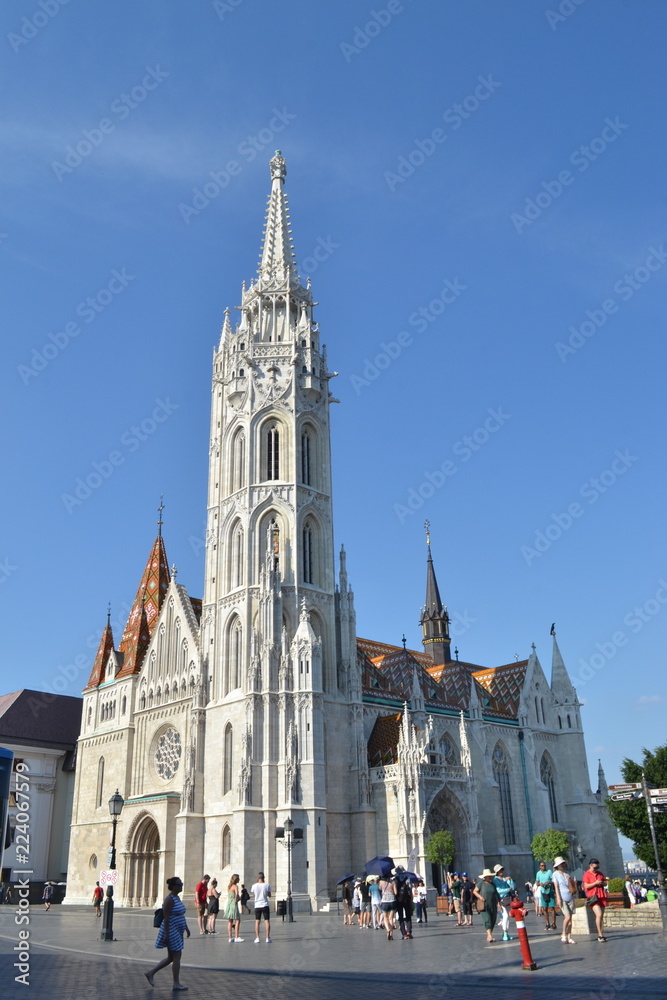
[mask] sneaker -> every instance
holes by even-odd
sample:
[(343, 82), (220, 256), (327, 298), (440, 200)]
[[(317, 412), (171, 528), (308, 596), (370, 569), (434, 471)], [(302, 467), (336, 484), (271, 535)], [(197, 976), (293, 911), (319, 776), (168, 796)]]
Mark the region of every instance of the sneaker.
[(502, 940), (505, 941), (510, 941), (513, 939), (512, 938), (509, 934), (505, 933), (503, 933), (503, 936)]
[(234, 943), (241, 943), (245, 940), (243, 939), (238, 937), (234, 939)]
[(258, 937), (256, 937), (253, 943), (255, 944), (259, 944), (260, 942), (260, 938)]
[(272, 943), (272, 939), (270, 937), (266, 939), (266, 944), (268, 944)]
[(568, 941), (567, 937), (562, 936), (560, 940), (561, 940), (562, 943), (568, 943)]
[(229, 938), (229, 942), (230, 944), (234, 943), (234, 939), (233, 938)]

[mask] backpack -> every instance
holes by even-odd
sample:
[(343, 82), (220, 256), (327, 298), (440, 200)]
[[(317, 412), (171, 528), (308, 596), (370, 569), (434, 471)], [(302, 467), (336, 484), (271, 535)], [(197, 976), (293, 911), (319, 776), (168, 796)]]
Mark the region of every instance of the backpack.
[(412, 895), (412, 886), (410, 880), (407, 878), (397, 880), (396, 902), (401, 908), (406, 908), (412, 905), (413, 896)]

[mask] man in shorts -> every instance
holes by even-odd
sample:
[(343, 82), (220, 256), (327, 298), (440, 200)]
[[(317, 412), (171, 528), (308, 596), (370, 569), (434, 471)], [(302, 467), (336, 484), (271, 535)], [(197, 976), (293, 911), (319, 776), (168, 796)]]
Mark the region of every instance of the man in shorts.
[(99, 881), (97, 881), (93, 893), (92, 901), (95, 908), (97, 918), (101, 917), (101, 905), (103, 897), (103, 891), (100, 885)]
[(458, 872), (454, 872), (450, 880), (450, 888), (452, 899), (453, 911), (456, 915), (457, 921), (457, 926), (463, 926), (461, 907), (461, 892), (463, 884)]
[(265, 877), (263, 872), (259, 872), (257, 878), (257, 882), (251, 886), (250, 893), (254, 898), (255, 916), (255, 928), (256, 936), (254, 941), (255, 945), (260, 943), (260, 923), (263, 916), (265, 923), (266, 944), (271, 943), (270, 930), (270, 907), (269, 900), (271, 893), (271, 888), (269, 884), (265, 882)]
[(200, 935), (204, 935), (208, 933), (206, 928), (207, 918), (207, 902), (209, 875), (205, 874), (200, 882), (196, 885), (194, 894)]
[(554, 858), (553, 873), (553, 881), (556, 904), (561, 910), (563, 917), (563, 922), (561, 934), (561, 943), (575, 944), (571, 936), (571, 929), (575, 906), (575, 900), (576, 884), (567, 871), (567, 861), (561, 856)]

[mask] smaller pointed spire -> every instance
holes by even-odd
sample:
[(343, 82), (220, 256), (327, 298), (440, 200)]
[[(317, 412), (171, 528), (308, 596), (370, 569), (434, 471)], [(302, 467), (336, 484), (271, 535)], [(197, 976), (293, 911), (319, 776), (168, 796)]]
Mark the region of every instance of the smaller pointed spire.
[(163, 540), (160, 532), (154, 543), (146, 564), (119, 646), (119, 651), (124, 654), (122, 666), (118, 676), (126, 676), (139, 672), (145, 652), (158, 620), (160, 609), (170, 582), (169, 569)]
[(551, 633), (553, 640), (551, 680), (550, 686), (554, 696), (559, 703), (563, 703), (568, 702), (572, 703), (576, 701), (576, 692), (572, 684), (561, 654), (556, 637), (555, 630)]
[(597, 793), (603, 799), (609, 796), (609, 791), (604, 770), (600, 759), (598, 759), (598, 784)]
[[(220, 351), (226, 344), (228, 344), (233, 334), (230, 317), (231, 312), (228, 306), (224, 312), (224, 317), (219, 346)], [(241, 315), (245, 316), (244, 311)]]
[(451, 662), (449, 623), (448, 613), (441, 600), (434, 568), (431, 549), (430, 528), (430, 523), (427, 519), (424, 524), (427, 544), (427, 573), (426, 600), (420, 621), (423, 635), (422, 641), (425, 651), (429, 653), (435, 665), (442, 666)]
[(297, 276), (288, 202), (284, 190), (284, 182), (286, 174), (286, 162), (278, 149), (269, 164), (271, 176), (272, 186), (268, 202), (266, 221), (263, 238), (258, 273), (261, 278), (267, 279), (276, 278), (284, 280), (290, 279), (296, 281)]
[(107, 623), (103, 631), (88, 682), (85, 690), (98, 687), (104, 678), (104, 672), (110, 656), (114, 655), (114, 643), (110, 619), (110, 603), (107, 612)]

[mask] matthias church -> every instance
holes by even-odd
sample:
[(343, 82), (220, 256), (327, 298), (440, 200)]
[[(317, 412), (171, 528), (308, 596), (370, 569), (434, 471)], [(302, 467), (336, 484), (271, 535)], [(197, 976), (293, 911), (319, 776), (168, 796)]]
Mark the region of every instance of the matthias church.
[(238, 324), (228, 310), (213, 361), (204, 597), (192, 596), (169, 565), (161, 523), (143, 569), (127, 567), (140, 584), (122, 636), (105, 627), (85, 691), (77, 758), (66, 902), (86, 902), (105, 860), (110, 826), (108, 799), (118, 788), (125, 802), (117, 827), (118, 904), (149, 907), (163, 896), (165, 879), (176, 873), (192, 888), (206, 870), (224, 882), (235, 871), (247, 882), (264, 869), (278, 896), (287, 888), (287, 854), (274, 834), (289, 816), (304, 838), (294, 859), (292, 889), (296, 906), (321, 908), (340, 877), (380, 853), (435, 880), (423, 848), (431, 833), (447, 828), (456, 840), (455, 867), (475, 874), (501, 860), (518, 883), (534, 875), (531, 836), (551, 826), (569, 833), (575, 869), (578, 846), (600, 858), (603, 870), (623, 871), (618, 840), (603, 804), (607, 789), (601, 768), (596, 791), (591, 791), (579, 702), (554, 636), (549, 677), (533, 649), (527, 660), (492, 666), (463, 662), (451, 647), (450, 620), (440, 595), (428, 532), (425, 556), (425, 602), (421, 618), (423, 650), (358, 637), (344, 548), (334, 557), (329, 417), (331, 372), (314, 313), (313, 293), (297, 272), (285, 186), (286, 163), (279, 151), (270, 162), (271, 185), (257, 277), (242, 288)]

